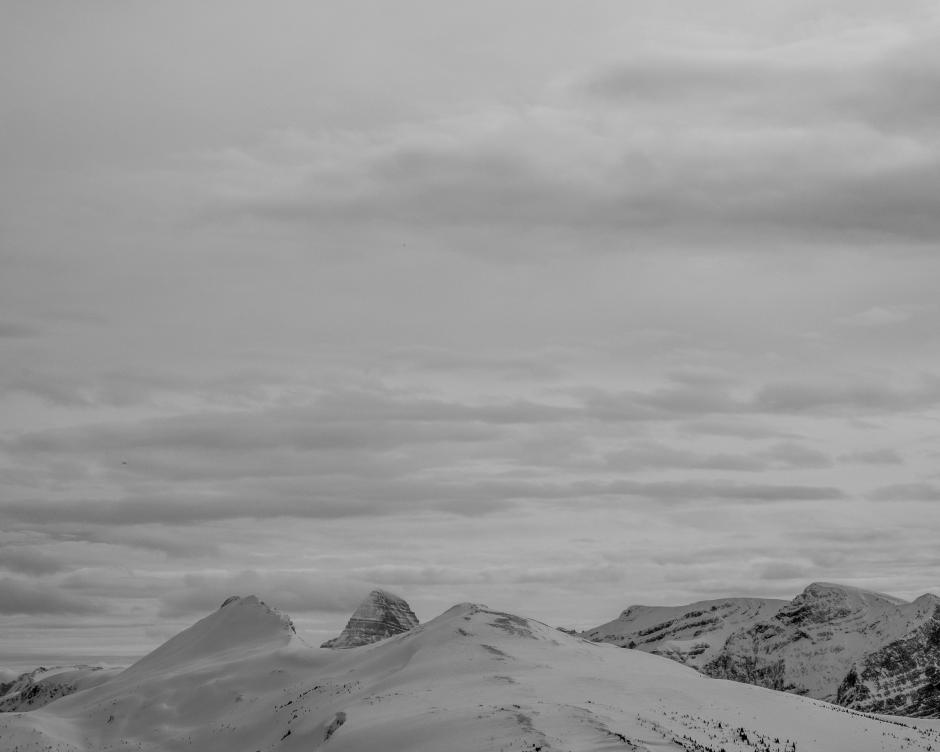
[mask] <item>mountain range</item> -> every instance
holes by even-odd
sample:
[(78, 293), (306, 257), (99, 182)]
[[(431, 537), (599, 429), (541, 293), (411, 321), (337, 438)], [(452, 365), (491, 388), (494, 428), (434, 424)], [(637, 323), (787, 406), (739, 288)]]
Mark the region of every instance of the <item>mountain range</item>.
[(828, 583), (813, 583), (791, 601), (753, 598), (727, 598), (674, 607), (630, 606), (615, 620), (583, 632), (584, 638), (661, 655), (694, 668), (711, 677), (729, 679), (808, 696), (860, 710), (909, 716), (940, 717), (940, 598), (929, 593), (909, 602), (879, 593)]
[[(769, 650), (783, 650), (782, 682), (797, 682), (807, 665), (794, 658), (815, 639), (828, 672), (812, 687), (832, 687), (831, 677), (850, 651), (853, 682), (840, 681), (834, 699), (876, 703), (908, 672), (925, 674), (936, 661), (935, 609), (928, 615), (932, 600), (902, 601), (838, 586), (813, 585), (792, 602), (729, 598), (658, 612), (656, 607), (632, 607), (588, 640), (528, 618), (477, 604), (461, 603), (428, 622), (386, 637), (379, 606), (391, 604), (389, 622), (402, 616), (398, 597), (378, 590), (368, 596), (340, 649), (313, 648), (298, 635), (290, 618), (253, 596), (229, 598), (222, 606), (123, 671), (32, 711), (0, 713), (0, 749), (21, 752), (114, 752), (118, 750), (232, 752), (335, 750), (524, 750), (528, 752), (586, 752), (590, 750), (638, 750), (642, 752), (798, 752), (935, 751), (940, 749), (940, 721), (882, 716), (838, 706), (797, 692), (781, 692), (706, 675), (714, 663), (728, 673), (753, 661), (753, 674), (770, 663)], [(842, 632), (861, 635), (843, 651), (833, 650)], [(898, 633), (902, 616), (912, 629), (883, 646), (867, 650)], [(791, 628), (808, 634), (788, 642)], [(840, 625), (825, 636), (824, 620)], [(618, 641), (634, 642), (634, 650), (619, 649)]]

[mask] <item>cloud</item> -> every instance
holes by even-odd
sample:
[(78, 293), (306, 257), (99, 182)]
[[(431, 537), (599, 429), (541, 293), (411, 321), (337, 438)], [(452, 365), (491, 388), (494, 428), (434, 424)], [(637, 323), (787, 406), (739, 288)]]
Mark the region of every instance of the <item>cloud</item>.
[(894, 484), (883, 486), (875, 490), (870, 496), (874, 499), (880, 501), (910, 501), (917, 502), (940, 501), (940, 486), (927, 483), (915, 483)]
[(680, 104), (690, 110), (703, 106), (715, 108), (717, 117), (740, 119), (756, 124), (765, 123), (820, 126), (849, 120), (880, 129), (918, 132), (929, 128), (940, 119), (940, 108), (930, 101), (918, 101), (915, 94), (940, 81), (936, 65), (939, 60), (933, 41), (937, 24), (929, 23), (902, 38), (875, 32), (867, 36), (860, 33), (803, 40), (794, 44), (715, 49), (689, 47), (630, 53), (620, 62), (592, 73), (577, 83), (587, 95), (622, 105)]
[[(35, 525), (60, 538), (162, 551), (170, 556), (205, 556), (210, 552), (190, 536), (173, 534), (173, 527), (218, 520), (275, 518), (330, 519), (430, 512), (476, 516), (504, 511), (521, 501), (625, 497), (681, 503), (703, 498), (727, 500), (843, 499), (838, 483), (805, 485), (799, 482), (743, 484), (712, 478), (610, 479), (610, 473), (685, 471), (751, 472), (830, 467), (829, 456), (794, 439), (760, 448), (706, 451), (694, 435), (672, 443), (651, 439), (622, 444), (622, 424), (688, 421), (699, 415), (725, 416), (739, 434), (758, 411), (827, 413), (830, 402), (867, 402), (868, 390), (831, 391), (815, 386), (774, 386), (752, 397), (727, 379), (674, 376), (662, 387), (616, 392), (583, 388), (558, 394), (559, 403), (524, 399), (466, 402), (417, 394), (407, 390), (342, 388), (322, 391), (312, 402), (258, 406), (250, 409), (204, 410), (166, 417), (55, 428), (8, 435), (0, 444), (22, 487), (0, 505), (13, 530)], [(913, 406), (927, 396), (873, 386), (884, 397), (865, 407)]]
[(775, 433), (751, 421), (734, 423), (734, 417), (746, 418), (752, 415), (788, 415), (811, 414), (816, 416), (916, 411), (940, 405), (940, 378), (929, 372), (913, 385), (899, 386), (877, 381), (812, 382), (786, 381), (770, 382), (748, 393), (721, 383), (676, 383), (648, 390), (611, 391), (595, 389), (581, 389), (576, 393), (583, 399), (584, 411), (591, 417), (604, 421), (657, 421), (682, 419), (690, 421), (689, 427), (696, 432), (695, 419), (700, 419), (698, 432), (702, 432), (702, 426), (721, 435), (771, 436)]
[(381, 450), (413, 443), (472, 442), (496, 437), (500, 426), (559, 421), (573, 414), (571, 409), (521, 400), (495, 404), (473, 405), (410, 396), (346, 390), (326, 395), (312, 405), (271, 406), (250, 410), (197, 412), (166, 418), (155, 418), (134, 424), (103, 424), (20, 434), (15, 440), (4, 442), (4, 449), (13, 453), (100, 453), (127, 456), (137, 451), (255, 451), (273, 449), (333, 452), (356, 449)]
[(62, 592), (57, 588), (45, 584), (6, 577), (0, 577), (0, 613), (11, 615), (18, 614), (35, 615), (58, 614), (85, 614), (100, 613), (103, 605), (90, 599), (78, 598)]
[(788, 561), (772, 561), (761, 566), (759, 576), (763, 580), (804, 580), (810, 575), (810, 571), (808, 567)]
[(837, 320), (842, 326), (869, 328), (890, 326), (903, 323), (920, 314), (936, 311), (937, 306), (933, 304), (928, 305), (914, 304), (900, 304), (889, 306), (876, 306)]
[(66, 568), (63, 563), (55, 558), (43, 552), (24, 546), (12, 546), (5, 544), (0, 550), (0, 567), (12, 572), (33, 575), (53, 574), (61, 571)]
[(776, 467), (791, 468), (825, 468), (833, 465), (832, 459), (825, 453), (794, 442), (783, 442), (775, 445), (758, 454)]
[(743, 417), (730, 416), (698, 419), (683, 423), (677, 428), (682, 434), (699, 435), (722, 436), (755, 439), (778, 438), (800, 438), (794, 434), (779, 427), (773, 427), (755, 420), (751, 416)]
[(502, 352), (497, 354), (477, 354), (441, 348), (425, 347), (409, 347), (396, 349), (388, 354), (389, 361), (404, 369), (411, 370), (424, 374), (431, 373), (461, 373), (472, 372), (500, 374), (512, 379), (535, 379), (541, 381), (552, 381), (560, 378), (564, 371), (557, 361), (559, 356), (539, 353)]
[(768, 464), (765, 460), (757, 456), (742, 454), (708, 454), (676, 448), (660, 443), (640, 443), (607, 455), (604, 462), (610, 470), (631, 471), (656, 468), (678, 468), (694, 470), (726, 470), (756, 472), (767, 468)]
[(40, 336), (41, 332), (37, 327), (24, 323), (0, 321), (0, 339), (25, 339), (34, 338)]
[(896, 465), (903, 464), (904, 460), (897, 451), (890, 449), (876, 449), (870, 450), (858, 451), (841, 455), (838, 458), (840, 462), (859, 464), (888, 465)]
[[(581, 253), (609, 233), (630, 232), (631, 242), (596, 243), (608, 249), (698, 247), (713, 241), (752, 252), (779, 239), (792, 247), (820, 242), (890, 241), (919, 247), (936, 236), (940, 226), (931, 198), (940, 191), (940, 151), (931, 135), (940, 115), (927, 93), (940, 82), (932, 28), (929, 23), (903, 40), (824, 38), (792, 45), (757, 45), (719, 52), (705, 46), (639, 51), (593, 71), (569, 87), (551, 87), (532, 102), (511, 106), (490, 102), (451, 117), (403, 122), (375, 130), (273, 133), (252, 148), (220, 150), (206, 159), (210, 177), (200, 179), (217, 187), (204, 212), (214, 223), (246, 218), (272, 223), (334, 229), (346, 226), (408, 227), (411, 232), (443, 228), (498, 234), (503, 249), (514, 231), (570, 230)], [(491, 242), (465, 245), (491, 256)]]
[(722, 480), (656, 481), (638, 481), (622, 479), (607, 481), (587, 480), (568, 483), (546, 483), (511, 481), (492, 481), (480, 483), (475, 491), (496, 498), (506, 499), (557, 500), (577, 501), (594, 498), (636, 497), (652, 501), (676, 504), (693, 504), (703, 501), (736, 503), (747, 502), (810, 501), (834, 501), (846, 498), (845, 492), (833, 487), (804, 485), (744, 483)]
[(633, 471), (646, 469), (669, 468), (691, 470), (724, 470), (750, 472), (758, 472), (771, 469), (820, 468), (829, 467), (833, 464), (831, 458), (824, 453), (793, 442), (778, 443), (766, 449), (755, 452), (721, 453), (703, 453), (659, 443), (645, 442), (606, 455), (606, 464), (610, 470)]
[(821, 384), (786, 382), (771, 384), (760, 389), (752, 400), (751, 407), (754, 411), (779, 414), (818, 413), (843, 413), (851, 411), (869, 414), (888, 411), (911, 411), (940, 405), (940, 380), (934, 374), (922, 379), (920, 385), (904, 388), (875, 383), (861, 383)]

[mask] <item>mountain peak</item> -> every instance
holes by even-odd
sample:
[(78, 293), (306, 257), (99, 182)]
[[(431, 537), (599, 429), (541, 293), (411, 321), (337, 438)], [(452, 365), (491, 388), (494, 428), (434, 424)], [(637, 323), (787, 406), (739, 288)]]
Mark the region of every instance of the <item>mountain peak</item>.
[(882, 593), (853, 586), (827, 582), (814, 582), (806, 587), (799, 597), (810, 598), (833, 598), (867, 600), (879, 600), (898, 605), (906, 602), (902, 599)]
[(320, 647), (329, 648), (350, 648), (368, 644), (408, 631), (419, 625), (417, 618), (406, 601), (399, 596), (384, 590), (378, 589), (372, 591), (360, 604), (339, 636), (323, 643)]
[(269, 606), (252, 594), (244, 597), (232, 596), (226, 599), (220, 608), (178, 634), (133, 665), (126, 671), (133, 672), (143, 669), (166, 668), (188, 662), (193, 662), (231, 650), (247, 651), (257, 647), (271, 647), (289, 643), (296, 633), (293, 624), (288, 616)]

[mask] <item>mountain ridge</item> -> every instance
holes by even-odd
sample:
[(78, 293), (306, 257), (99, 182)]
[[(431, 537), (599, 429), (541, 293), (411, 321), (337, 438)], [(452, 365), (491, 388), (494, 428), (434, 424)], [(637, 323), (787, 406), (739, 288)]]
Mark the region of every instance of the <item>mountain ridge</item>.
[[(629, 607), (615, 620), (581, 633), (585, 638), (651, 652), (691, 666), (712, 677), (737, 681), (835, 702), (862, 710), (908, 708), (917, 713), (940, 713), (930, 698), (940, 657), (940, 646), (933, 646), (923, 629), (940, 603), (939, 597), (929, 592), (910, 602), (882, 593), (829, 582), (813, 582), (791, 600), (729, 598), (673, 607)], [(912, 692), (927, 693), (916, 700), (903, 699)]]
[(125, 673), (100, 686), (60, 699), (35, 712), (0, 714), (0, 737), (8, 749), (77, 752), (136, 749), (146, 752), (260, 750), (267, 752), (354, 752), (366, 749), (415, 752), (515, 749), (530, 752), (590, 752), (683, 750), (690, 752), (788, 752), (818, 749), (828, 752), (880, 752), (887, 749), (926, 752), (940, 745), (940, 730), (934, 723), (867, 716), (810, 699), (714, 679), (660, 656), (594, 643), (563, 633), (537, 620), (472, 603), (459, 604), (420, 626), (355, 650), (319, 650), (292, 640), (271, 639), (271, 616), (252, 602), (241, 605), (242, 615), (265, 627), (234, 641), (241, 649), (214, 650), (209, 642), (191, 640), (193, 632), (221, 637), (232, 622), (220, 618), (233, 605), (209, 615), (153, 651), (152, 656), (180, 655), (164, 648), (175, 641), (204, 651), (187, 661), (145, 660), (136, 663), (151, 670)]

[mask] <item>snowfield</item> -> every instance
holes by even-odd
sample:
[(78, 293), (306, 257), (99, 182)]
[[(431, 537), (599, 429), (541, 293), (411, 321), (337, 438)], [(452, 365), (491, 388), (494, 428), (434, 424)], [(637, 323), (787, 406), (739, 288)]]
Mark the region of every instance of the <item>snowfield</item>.
[(346, 752), (423, 750), (441, 752), (490, 750), (586, 752), (592, 750), (824, 752), (861, 752), (881, 750), (940, 750), (940, 722), (863, 715), (820, 701), (704, 676), (667, 658), (574, 637), (539, 622), (474, 604), (457, 605), (432, 621), (384, 641), (342, 651), (312, 648), (295, 634), (289, 619), (252, 596), (233, 600), (104, 684), (67, 696), (33, 712), (0, 714), (0, 748), (5, 752), (105, 752), (112, 750), (228, 752), (337, 750)]

